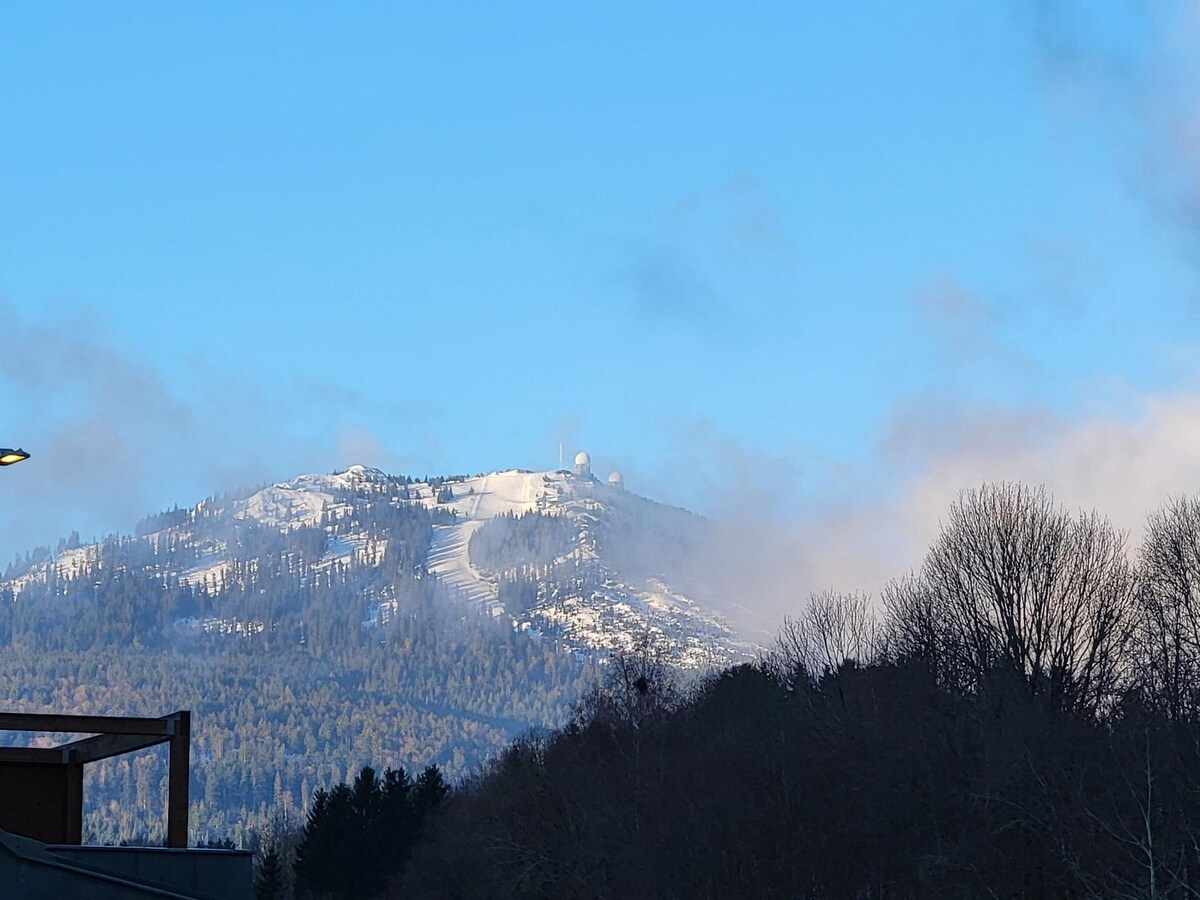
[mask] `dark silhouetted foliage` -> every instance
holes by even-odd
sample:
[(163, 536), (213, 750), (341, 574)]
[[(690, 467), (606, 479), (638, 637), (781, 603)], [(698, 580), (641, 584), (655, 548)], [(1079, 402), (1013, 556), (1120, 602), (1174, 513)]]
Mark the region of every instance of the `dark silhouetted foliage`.
[(273, 844), (268, 844), (263, 850), (259, 866), (254, 878), (254, 894), (255, 900), (284, 900), (286, 889), (286, 879), (279, 852)]
[(301, 897), (353, 900), (373, 896), (383, 889), (389, 878), (401, 872), (413, 845), (420, 838), (426, 817), (440, 804), (448, 789), (437, 767), (425, 768), (414, 784), (402, 769), (387, 769), (380, 780), (373, 768), (363, 767), (351, 786), (344, 783), (316, 793), (298, 846), (294, 866), (296, 890)]
[(823, 594), (787, 626), (768, 660), (714, 674), (691, 691), (661, 701), (652, 658), (618, 658), (566, 727), (516, 741), (491, 767), (450, 795), (392, 897), (419, 900), (530, 898), (805, 898), (809, 900), (901, 900), (905, 898), (1195, 898), (1200, 890), (1200, 639), (1200, 503), (1176, 500), (1152, 518), (1137, 570), (1126, 560), (1121, 537), (1096, 514), (1068, 515), (1043, 493), (1015, 485), (991, 485), (962, 495), (920, 570), (889, 588), (886, 621), (876, 623), (861, 596)]

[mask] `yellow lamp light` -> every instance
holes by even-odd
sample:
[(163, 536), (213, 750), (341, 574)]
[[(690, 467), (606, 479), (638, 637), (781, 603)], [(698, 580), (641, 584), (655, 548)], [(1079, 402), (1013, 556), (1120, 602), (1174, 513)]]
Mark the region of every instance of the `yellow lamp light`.
[(20, 462), (29, 458), (30, 454), (20, 449), (0, 449), (0, 466), (8, 466)]

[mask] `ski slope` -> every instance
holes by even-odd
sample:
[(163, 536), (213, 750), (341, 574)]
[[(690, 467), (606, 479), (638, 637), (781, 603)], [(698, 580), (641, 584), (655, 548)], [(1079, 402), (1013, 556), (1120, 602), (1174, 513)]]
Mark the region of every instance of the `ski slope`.
[(539, 500), (545, 502), (553, 484), (545, 473), (533, 473), (514, 470), (489, 474), (452, 483), (455, 499), (444, 506), (454, 510), (459, 520), (455, 525), (436, 526), (429, 559), (428, 571), (437, 577), (461, 599), (471, 602), (485, 603), (497, 598), (497, 585), (481, 576), (469, 558), (469, 541), (474, 532), (489, 520), (507, 513), (521, 515), (538, 508)]

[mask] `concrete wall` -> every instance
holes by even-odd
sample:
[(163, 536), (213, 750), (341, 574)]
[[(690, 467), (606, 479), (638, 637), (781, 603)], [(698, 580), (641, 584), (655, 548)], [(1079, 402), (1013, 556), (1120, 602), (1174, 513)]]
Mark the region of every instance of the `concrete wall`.
[(173, 888), (226, 900), (252, 900), (252, 854), (248, 851), (204, 849), (178, 849), (131, 847), (68, 846), (46, 848), (55, 855), (121, 876), (169, 885)]
[(25, 900), (71, 900), (76, 897), (91, 900), (145, 900), (149, 898), (173, 898), (177, 900), (248, 900), (252, 897), (251, 856), (247, 851), (171, 850), (153, 848), (122, 848), (50, 847), (39, 842), (0, 831), (0, 895)]

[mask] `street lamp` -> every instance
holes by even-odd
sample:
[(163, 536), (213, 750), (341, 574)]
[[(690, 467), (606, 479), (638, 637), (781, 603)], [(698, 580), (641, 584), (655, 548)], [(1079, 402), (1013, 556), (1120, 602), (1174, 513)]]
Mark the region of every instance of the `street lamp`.
[(30, 454), (21, 449), (15, 449), (0, 448), (0, 466), (8, 466), (25, 460), (29, 458)]

